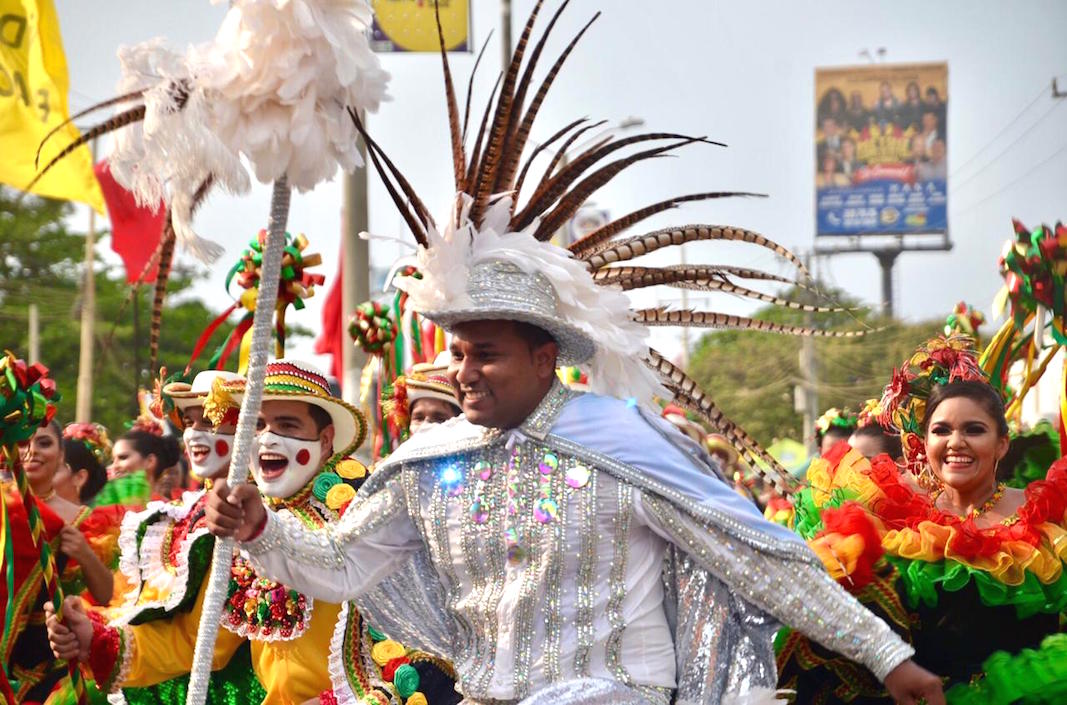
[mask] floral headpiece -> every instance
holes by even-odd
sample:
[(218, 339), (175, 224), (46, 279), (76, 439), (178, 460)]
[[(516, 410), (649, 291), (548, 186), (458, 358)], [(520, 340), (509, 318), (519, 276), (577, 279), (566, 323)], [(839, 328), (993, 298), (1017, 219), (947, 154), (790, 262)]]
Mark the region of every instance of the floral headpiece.
[(9, 446), (30, 439), (39, 427), (46, 425), (55, 416), (55, 404), (60, 398), (53, 379), (48, 376), (48, 369), (39, 363), (28, 365), (24, 360), (16, 359), (10, 351), (5, 351), (0, 360), (0, 445)]
[(84, 444), (102, 466), (108, 466), (112, 449), (112, 444), (105, 426), (97, 423), (70, 423), (63, 430), (63, 439), (78, 441)]
[(843, 409), (833, 408), (828, 409), (815, 423), (815, 428), (820, 435), (827, 433), (832, 427), (850, 431), (858, 427), (858, 417), (847, 409), (847, 407)]
[(857, 416), (857, 428), (862, 428), (874, 424), (878, 424), (882, 411), (880, 399), (876, 398), (872, 398), (865, 401), (864, 405)]
[(878, 404), (878, 423), (900, 433), (906, 465), (915, 475), (921, 475), (926, 465), (925, 449), (922, 437), (922, 426), (927, 400), (934, 387), (956, 381), (975, 380), (989, 382), (979, 365), (973, 339), (967, 336), (954, 335), (931, 339), (918, 349), (905, 364), (893, 371), (891, 380)]
[(970, 336), (977, 339), (977, 330), (985, 321), (985, 317), (982, 312), (960, 300), (955, 306), (947, 318), (943, 333), (947, 336), (958, 334)]

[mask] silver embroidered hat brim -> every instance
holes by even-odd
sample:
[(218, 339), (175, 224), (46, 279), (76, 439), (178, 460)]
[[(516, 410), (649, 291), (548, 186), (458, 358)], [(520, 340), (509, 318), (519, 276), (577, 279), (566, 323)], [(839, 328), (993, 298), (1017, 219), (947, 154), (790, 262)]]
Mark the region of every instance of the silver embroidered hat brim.
[(595, 343), (589, 335), (559, 316), (556, 290), (546, 276), (539, 273), (528, 273), (513, 263), (504, 261), (490, 261), (476, 264), (471, 267), (466, 289), (471, 304), (460, 307), (420, 312), (425, 317), (449, 331), (455, 326), (464, 322), (484, 320), (514, 320), (528, 323), (543, 329), (553, 336), (559, 347), (558, 365), (578, 365), (591, 359), (595, 352)]

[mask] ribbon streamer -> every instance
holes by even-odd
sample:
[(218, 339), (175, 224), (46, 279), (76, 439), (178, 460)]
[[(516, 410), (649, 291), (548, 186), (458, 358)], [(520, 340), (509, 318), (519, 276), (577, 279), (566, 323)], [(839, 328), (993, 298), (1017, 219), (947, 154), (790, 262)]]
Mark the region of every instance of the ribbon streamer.
[[(253, 320), (263, 273), (264, 247), (268, 232), (261, 229), (228, 272), (224, 283), (228, 293), (234, 281), (241, 290), (234, 303), (209, 324), (195, 344), (186, 372), (190, 370), (213, 334), (237, 310), (245, 311), (233, 329), (209, 359), (209, 368), (224, 369), (233, 351), (238, 350), (238, 372), (244, 375), (247, 371), (252, 340)], [(325, 276), (307, 270), (323, 263), (319, 253), (304, 254), (309, 242), (304, 233), (294, 236), (285, 231), (276, 303), (272, 307), (275, 312), (273, 331), (275, 357), (284, 358), (286, 313), (291, 305), (294, 310), (302, 310), (305, 306), (304, 300), (314, 295), (315, 287), (325, 283)]]

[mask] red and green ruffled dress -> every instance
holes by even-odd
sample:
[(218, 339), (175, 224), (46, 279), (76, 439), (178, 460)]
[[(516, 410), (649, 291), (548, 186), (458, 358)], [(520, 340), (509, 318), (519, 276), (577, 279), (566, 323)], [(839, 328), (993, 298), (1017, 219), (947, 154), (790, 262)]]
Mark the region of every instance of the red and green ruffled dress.
[[(895, 464), (885, 455), (869, 461), (842, 442), (824, 458), (814, 461), (808, 472), (809, 487), (796, 495), (794, 528), (805, 538), (834, 578), (916, 647), (915, 662), (945, 678), (948, 701), (954, 705), (1006, 705), (1010, 703), (1067, 703), (1067, 636), (1060, 625), (1067, 605), (1067, 520), (1067, 458), (1053, 462), (1045, 478), (1026, 485), (1026, 501), (1013, 517), (995, 526), (980, 529), (973, 520), (938, 511), (931, 498), (905, 485)], [(780, 686), (798, 690), (797, 703), (891, 703), (891, 699), (870, 672), (786, 629), (778, 638)]]

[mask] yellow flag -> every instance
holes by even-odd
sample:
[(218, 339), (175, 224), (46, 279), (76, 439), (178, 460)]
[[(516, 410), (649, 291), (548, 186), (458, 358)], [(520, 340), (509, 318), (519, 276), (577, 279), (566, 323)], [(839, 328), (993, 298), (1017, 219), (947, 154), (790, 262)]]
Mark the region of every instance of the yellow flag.
[[(36, 151), (45, 135), (68, 118), (69, 77), (56, 12), (51, 0), (0, 0), (0, 182), (23, 190), (37, 174), (34, 164)], [(59, 162), (32, 190), (36, 194), (53, 198), (83, 202), (104, 214), (103, 196), (93, 171), (92, 157), (87, 145), (83, 146)], [(61, 150), (80, 136), (74, 125), (68, 125), (49, 140), (41, 154), (40, 167), (44, 165)]]

